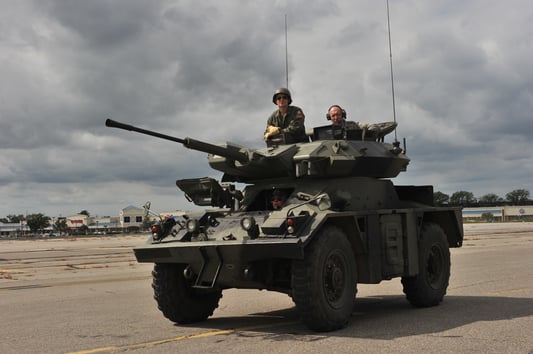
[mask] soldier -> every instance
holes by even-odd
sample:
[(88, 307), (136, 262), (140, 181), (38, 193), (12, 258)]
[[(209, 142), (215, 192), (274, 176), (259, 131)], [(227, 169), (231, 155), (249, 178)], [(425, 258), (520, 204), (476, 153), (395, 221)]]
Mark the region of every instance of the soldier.
[(286, 198), (286, 194), (282, 191), (278, 189), (275, 189), (272, 193), (272, 197), (271, 201), (272, 207), (273, 210), (277, 210), (282, 209), (285, 203)]
[(338, 105), (332, 105), (328, 110), (326, 117), (329, 120), (331, 120), (332, 125), (337, 126), (344, 126), (346, 121), (346, 111), (343, 109)]
[(331, 120), (332, 126), (334, 129), (332, 131), (333, 137), (336, 139), (346, 139), (348, 136), (348, 131), (353, 130), (359, 130), (364, 129), (360, 123), (346, 120), (346, 112), (343, 108), (338, 105), (331, 105), (325, 117), (329, 120)]
[(299, 107), (291, 106), (292, 100), (290, 92), (287, 88), (280, 88), (274, 92), (272, 102), (277, 105), (278, 109), (271, 114), (267, 121), (267, 127), (264, 134), (264, 140), (280, 137), (284, 139), (284, 143), (306, 142), (309, 141), (305, 133), (304, 121), (305, 117), (304, 113)]
[(373, 124), (351, 121), (346, 121), (346, 111), (338, 105), (331, 105), (325, 117), (332, 122), (332, 126), (338, 130), (338, 131), (334, 133), (335, 138), (346, 138), (346, 132), (350, 130), (363, 130), (363, 134), (362, 138), (364, 139), (366, 132), (369, 138), (380, 139), (385, 135), (394, 130), (397, 126), (396, 122), (388, 122)]
[(329, 120), (331, 120), (332, 125), (336, 127), (348, 129), (363, 129), (369, 125), (365, 123), (361, 123), (353, 121), (346, 121), (346, 112), (343, 108), (338, 105), (331, 105), (325, 117)]

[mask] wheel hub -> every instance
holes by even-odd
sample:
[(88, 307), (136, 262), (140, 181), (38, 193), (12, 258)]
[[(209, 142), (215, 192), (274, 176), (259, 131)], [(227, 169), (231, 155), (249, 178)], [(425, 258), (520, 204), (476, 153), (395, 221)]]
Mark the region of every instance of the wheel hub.
[(438, 289), (440, 285), (443, 273), (442, 264), (443, 256), (442, 251), (437, 245), (431, 246), (431, 248), (427, 262), (426, 272), (428, 281), (430, 286), (435, 289)]
[(345, 285), (345, 265), (342, 258), (338, 255), (334, 254), (329, 257), (326, 263), (324, 278), (324, 288), (328, 301), (335, 302), (339, 300), (342, 296)]

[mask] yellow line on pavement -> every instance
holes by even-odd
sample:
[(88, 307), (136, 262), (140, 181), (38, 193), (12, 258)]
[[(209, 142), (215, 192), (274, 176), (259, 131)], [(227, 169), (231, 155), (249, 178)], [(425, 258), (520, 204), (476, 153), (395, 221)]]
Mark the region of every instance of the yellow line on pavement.
[(146, 342), (133, 344), (111, 346), (66, 353), (69, 354), (86, 354), (110, 352), (120, 350), (126, 350), (144, 348), (173, 342), (177, 342), (185, 340), (202, 338), (214, 336), (232, 334), (238, 332), (273, 327), (290, 325), (298, 323), (300, 321), (293, 321), (289, 322), (280, 322), (276, 323), (251, 326), (239, 328), (223, 330), (218, 330), (189, 335), (180, 336), (178, 337)]

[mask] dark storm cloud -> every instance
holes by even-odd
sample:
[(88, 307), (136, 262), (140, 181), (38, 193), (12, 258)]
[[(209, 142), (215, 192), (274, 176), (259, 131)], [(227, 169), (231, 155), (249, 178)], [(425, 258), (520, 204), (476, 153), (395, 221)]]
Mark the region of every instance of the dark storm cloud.
[(74, 1), (48, 1), (36, 2), (37, 6), (42, 6), (51, 18), (55, 18), (57, 22), (74, 33), (92, 50), (104, 50), (123, 46), (138, 37), (143, 30), (154, 26), (157, 18), (160, 1), (137, 1), (133, 0), (125, 2), (104, 0), (84, 1)]
[[(236, 102), (242, 106), (253, 103), (256, 98), (249, 94), (250, 88), (258, 86), (268, 88), (268, 93), (275, 85), (272, 73), (281, 71), (282, 59), (278, 48), (273, 49), (271, 43), (278, 43), (281, 33), (255, 26), (251, 18), (235, 16), (230, 22), (221, 11), (211, 5), (195, 4), (194, 9), (169, 2), (129, 2), (100, 1), (96, 2), (48, 2), (46, 8), (50, 16), (67, 31), (53, 61), (63, 62), (62, 67), (68, 77), (68, 83), (83, 96), (86, 106), (77, 122), (85, 126), (96, 125), (94, 117), (117, 112), (123, 117), (137, 122), (141, 119), (163, 117), (167, 119), (177, 111), (200, 105), (217, 105)], [(240, 100), (233, 100), (239, 94)]]
[[(174, 186), (174, 179), (221, 175), (208, 167), (205, 154), (188, 150), (177, 144), (103, 126), (106, 117), (180, 137), (189, 136), (215, 143), (229, 141), (253, 147), (264, 146), (261, 138), (266, 118), (275, 108), (271, 101), (273, 89), (285, 85), (285, 56), (284, 17), (288, 14), (289, 84), (297, 105), (304, 107), (307, 127), (326, 124), (324, 114), (328, 106), (338, 102), (348, 109), (350, 119), (374, 122), (392, 119), (388, 43), (385, 4), (369, 0), (347, 1), (135, 1), (61, 1), (43, 0), (2, 3), (0, 7), (0, 167), (0, 194), (5, 201), (0, 216), (28, 210), (67, 214), (87, 208), (106, 209), (94, 213), (116, 214), (118, 208), (150, 198), (158, 209), (189, 208)], [(406, 135), (411, 163), (400, 183), (432, 184), (448, 193), (461, 189), (479, 193), (500, 192), (502, 185), (529, 189), (533, 163), (527, 152), (533, 129), (533, 69), (529, 63), (533, 53), (533, 30), (530, 6), (524, 1), (391, 1), (391, 16), (399, 139)]]

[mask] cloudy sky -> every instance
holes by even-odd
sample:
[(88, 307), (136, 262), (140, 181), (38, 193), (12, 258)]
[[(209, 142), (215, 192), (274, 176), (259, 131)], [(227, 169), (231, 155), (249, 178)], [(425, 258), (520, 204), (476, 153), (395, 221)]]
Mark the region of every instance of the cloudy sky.
[[(307, 128), (326, 124), (325, 112), (332, 103), (345, 107), (349, 119), (370, 122), (392, 121), (392, 107), (386, 1), (366, 0), (317, 1), (313, 0), (272, 1), (162, 0), (33, 0), (0, 0), (0, 215), (42, 213), (49, 216), (70, 215), (85, 209), (95, 216), (117, 215), (121, 208), (150, 200), (155, 211), (191, 208), (175, 185), (175, 179), (221, 175), (209, 169), (205, 155), (174, 143), (104, 126), (106, 117), (179, 137), (187, 136), (216, 143), (229, 141), (255, 148), (263, 147), (262, 135), (268, 115), (276, 108), (271, 101), (273, 90), (285, 84), (285, 14), (288, 20), (289, 85), (295, 104), (304, 109)], [(449, 194), (463, 189), (479, 197), (492, 192), (502, 196), (519, 187), (533, 192), (533, 158), (530, 150), (533, 130), (533, 4), (526, 0), (390, 0), (390, 7), (398, 140), (406, 137), (410, 166), (394, 182), (398, 184), (433, 184), (436, 190)]]

